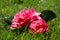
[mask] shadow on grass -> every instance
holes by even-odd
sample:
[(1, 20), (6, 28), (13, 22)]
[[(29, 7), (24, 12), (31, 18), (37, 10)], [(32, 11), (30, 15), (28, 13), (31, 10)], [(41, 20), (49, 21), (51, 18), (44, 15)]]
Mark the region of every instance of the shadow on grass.
[(15, 31), (16, 35), (18, 35), (24, 33), (28, 33), (28, 27), (24, 28), (18, 28), (14, 30), (10, 30), (14, 33)]
[(5, 15), (4, 20), (8, 25), (11, 25), (11, 22), (14, 16), (6, 16)]
[(41, 17), (47, 22), (57, 17), (56, 16), (56, 15), (53, 11), (49, 10), (45, 10), (41, 12), (41, 14), (42, 12)]
[(24, 2), (22, 0), (17, 0), (19, 1), (16, 3), (21, 4)]

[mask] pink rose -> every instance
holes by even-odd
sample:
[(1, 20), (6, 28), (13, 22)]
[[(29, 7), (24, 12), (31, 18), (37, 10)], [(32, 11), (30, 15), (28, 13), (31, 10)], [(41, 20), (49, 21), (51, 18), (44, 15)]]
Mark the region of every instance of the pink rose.
[(14, 16), (13, 20), (12, 21), (11, 27), (10, 27), (13, 31), (13, 29), (25, 27), (30, 21), (33, 21), (37, 19), (35, 18), (34, 17), (40, 14), (34, 11), (36, 10), (32, 9), (31, 10), (27, 9), (24, 9), (22, 10)]
[(46, 23), (43, 19), (38, 19), (40, 20), (32, 21), (30, 25), (30, 29), (29, 29), (31, 33), (38, 34), (46, 32), (48, 29), (48, 27)]

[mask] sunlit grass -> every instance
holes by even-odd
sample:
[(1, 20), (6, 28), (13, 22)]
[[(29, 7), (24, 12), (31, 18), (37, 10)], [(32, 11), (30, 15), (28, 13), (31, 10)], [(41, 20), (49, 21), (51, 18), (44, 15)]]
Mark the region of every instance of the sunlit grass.
[[(60, 0), (20, 0), (22, 1), (16, 0), (0, 0), (0, 40), (60, 40)], [(47, 32), (44, 34), (40, 34), (36, 35), (34, 34), (30, 34), (28, 30), (24, 29), (26, 30), (22, 32), (20, 30), (19, 32), (19, 28), (17, 31), (13, 31), (9, 29), (10, 25), (6, 25), (8, 24), (4, 22), (4, 17), (7, 16), (14, 16), (16, 13), (25, 8), (30, 8), (30, 10), (33, 6), (36, 10), (36, 11), (41, 12), (45, 10), (49, 10), (53, 11), (56, 15), (57, 17), (54, 19), (48, 22), (47, 23), (49, 28), (48, 32)]]

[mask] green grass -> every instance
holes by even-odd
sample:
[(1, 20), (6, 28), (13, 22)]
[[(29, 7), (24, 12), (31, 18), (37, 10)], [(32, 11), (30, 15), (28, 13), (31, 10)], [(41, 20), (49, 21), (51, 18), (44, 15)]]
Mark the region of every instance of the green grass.
[[(60, 40), (60, 0), (0, 0), (0, 40)], [(47, 23), (49, 28), (48, 32), (47, 32), (44, 34), (40, 34), (36, 35), (34, 34), (30, 34), (28, 30), (25, 29), (22, 33), (19, 29), (16, 31), (12, 31), (9, 29), (10, 25), (8, 25), (5, 23), (3, 18), (8, 15), (9, 16), (13, 16), (14, 15), (21, 10), (25, 8), (30, 8), (30, 10), (33, 6), (36, 10), (36, 11), (41, 12), (45, 10), (49, 10), (53, 11), (56, 15), (57, 17), (54, 19), (48, 22)]]

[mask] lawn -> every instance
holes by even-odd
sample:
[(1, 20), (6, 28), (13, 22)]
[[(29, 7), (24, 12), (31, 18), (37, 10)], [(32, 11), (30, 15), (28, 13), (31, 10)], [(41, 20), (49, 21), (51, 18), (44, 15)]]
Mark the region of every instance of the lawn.
[[(0, 40), (60, 40), (60, 0), (0, 0)], [(49, 30), (48, 28), (48, 32), (44, 33), (45, 34), (41, 33), (43, 34), (37, 34), (39, 35), (29, 33), (29, 32), (26, 28), (22, 31), (19, 29), (13, 31), (9, 29), (10, 25), (9, 24), (5, 22), (4, 17), (9, 16), (7, 17), (12, 16), (14, 16), (16, 13), (25, 8), (30, 8), (30, 10), (33, 6), (35, 8), (37, 12), (41, 12), (45, 10), (49, 10), (53, 11), (56, 15), (56, 18), (53, 19), (47, 22)], [(49, 16), (49, 18), (50, 18), (50, 17)], [(9, 18), (9, 20), (10, 20), (10, 19)]]

